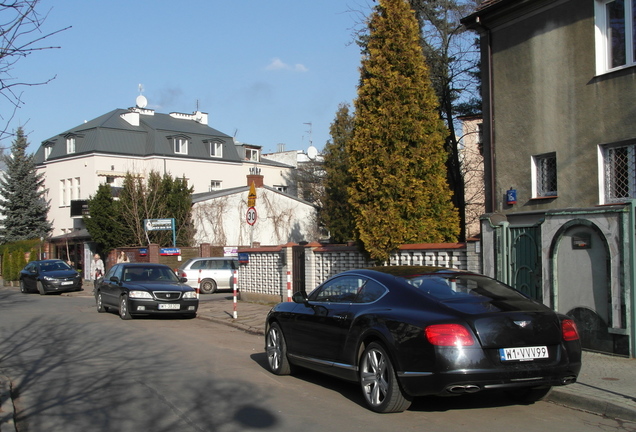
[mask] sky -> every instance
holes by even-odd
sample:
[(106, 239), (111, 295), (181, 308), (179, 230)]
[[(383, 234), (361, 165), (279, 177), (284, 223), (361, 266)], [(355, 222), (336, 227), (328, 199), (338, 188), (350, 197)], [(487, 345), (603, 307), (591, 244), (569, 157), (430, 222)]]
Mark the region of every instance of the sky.
[[(356, 96), (361, 56), (354, 34), (370, 11), (372, 2), (365, 0), (232, 0), (41, 0), (37, 11), (47, 16), (42, 29), (43, 34), (70, 27), (46, 40), (39, 46), (57, 46), (61, 48), (39, 51), (19, 60), (11, 73), (17, 81), (33, 83), (54, 79), (46, 85), (21, 87), (23, 103), (10, 126), (12, 130), (22, 125), (28, 137), (30, 152), (35, 152), (43, 141), (117, 108), (133, 108), (141, 87), (149, 108), (161, 113), (202, 111), (208, 113), (210, 126), (245, 143), (262, 146), (264, 153), (276, 152), (280, 142), (289, 150), (306, 150), (311, 143), (320, 151), (330, 138), (329, 129), (340, 103), (352, 103)], [(3, 102), (1, 116), (8, 116), (10, 107)]]

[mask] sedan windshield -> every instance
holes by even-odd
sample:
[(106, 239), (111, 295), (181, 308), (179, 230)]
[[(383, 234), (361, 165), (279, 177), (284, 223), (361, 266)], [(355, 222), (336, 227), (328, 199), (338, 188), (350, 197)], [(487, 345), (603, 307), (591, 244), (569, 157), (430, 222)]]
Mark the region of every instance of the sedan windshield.
[(403, 276), (404, 280), (411, 285), (426, 293), (440, 300), (445, 301), (474, 299), (487, 300), (511, 300), (526, 299), (523, 295), (507, 286), (495, 280), (488, 278), (476, 275), (448, 274), (450, 275), (436, 274)]
[(42, 263), (40, 267), (42, 272), (46, 272), (62, 270), (71, 270), (71, 267), (63, 261), (58, 261), (60, 262), (54, 262)]
[(155, 281), (166, 281), (176, 283), (178, 280), (175, 274), (170, 268), (158, 267), (126, 267), (124, 270), (123, 281), (128, 282), (137, 282), (144, 281), (142, 282)]

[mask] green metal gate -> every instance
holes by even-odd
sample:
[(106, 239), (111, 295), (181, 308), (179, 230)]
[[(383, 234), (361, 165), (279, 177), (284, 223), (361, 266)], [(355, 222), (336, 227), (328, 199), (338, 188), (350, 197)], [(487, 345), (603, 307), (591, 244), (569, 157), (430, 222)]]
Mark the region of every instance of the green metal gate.
[(502, 223), (498, 235), (498, 278), (539, 302), (543, 302), (542, 287), (542, 276), (540, 230), (540, 225), (510, 227), (508, 223)]

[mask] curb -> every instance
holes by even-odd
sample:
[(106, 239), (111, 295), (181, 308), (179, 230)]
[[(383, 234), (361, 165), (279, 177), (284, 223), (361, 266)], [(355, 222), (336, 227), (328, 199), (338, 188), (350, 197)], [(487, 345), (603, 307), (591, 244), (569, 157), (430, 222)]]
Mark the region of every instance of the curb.
[(576, 409), (610, 418), (623, 420), (632, 422), (636, 422), (636, 411), (632, 408), (620, 405), (620, 404), (587, 395), (583, 395), (572, 390), (556, 387), (549, 394), (544, 400), (570, 408)]
[(257, 329), (250, 325), (244, 324), (236, 320), (232, 321), (228, 321), (227, 319), (204, 316), (197, 314), (196, 318), (216, 323), (225, 325), (229, 327), (237, 328), (250, 334), (260, 336), (264, 336), (264, 330), (260, 329), (261, 330)]

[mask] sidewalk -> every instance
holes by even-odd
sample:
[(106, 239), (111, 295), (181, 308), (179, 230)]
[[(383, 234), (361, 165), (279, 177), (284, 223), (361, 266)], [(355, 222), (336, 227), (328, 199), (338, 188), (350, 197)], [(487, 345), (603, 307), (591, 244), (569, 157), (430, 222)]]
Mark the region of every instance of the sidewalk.
[[(636, 422), (636, 360), (589, 352), (583, 352), (583, 365), (577, 383), (561, 387), (555, 387), (547, 398), (548, 401), (573, 408), (627, 421)], [(228, 294), (224, 299), (204, 302), (200, 303), (197, 318), (235, 327), (250, 333), (264, 335), (264, 323), (267, 312), (271, 309), (271, 305), (239, 301), (236, 305), (236, 320), (234, 316), (235, 308), (232, 296)], [(9, 394), (9, 383), (7, 378), (0, 374), (0, 432), (15, 432), (12, 415), (13, 405)], [(65, 294), (75, 296), (91, 296), (91, 289), (86, 289), (80, 292)]]

